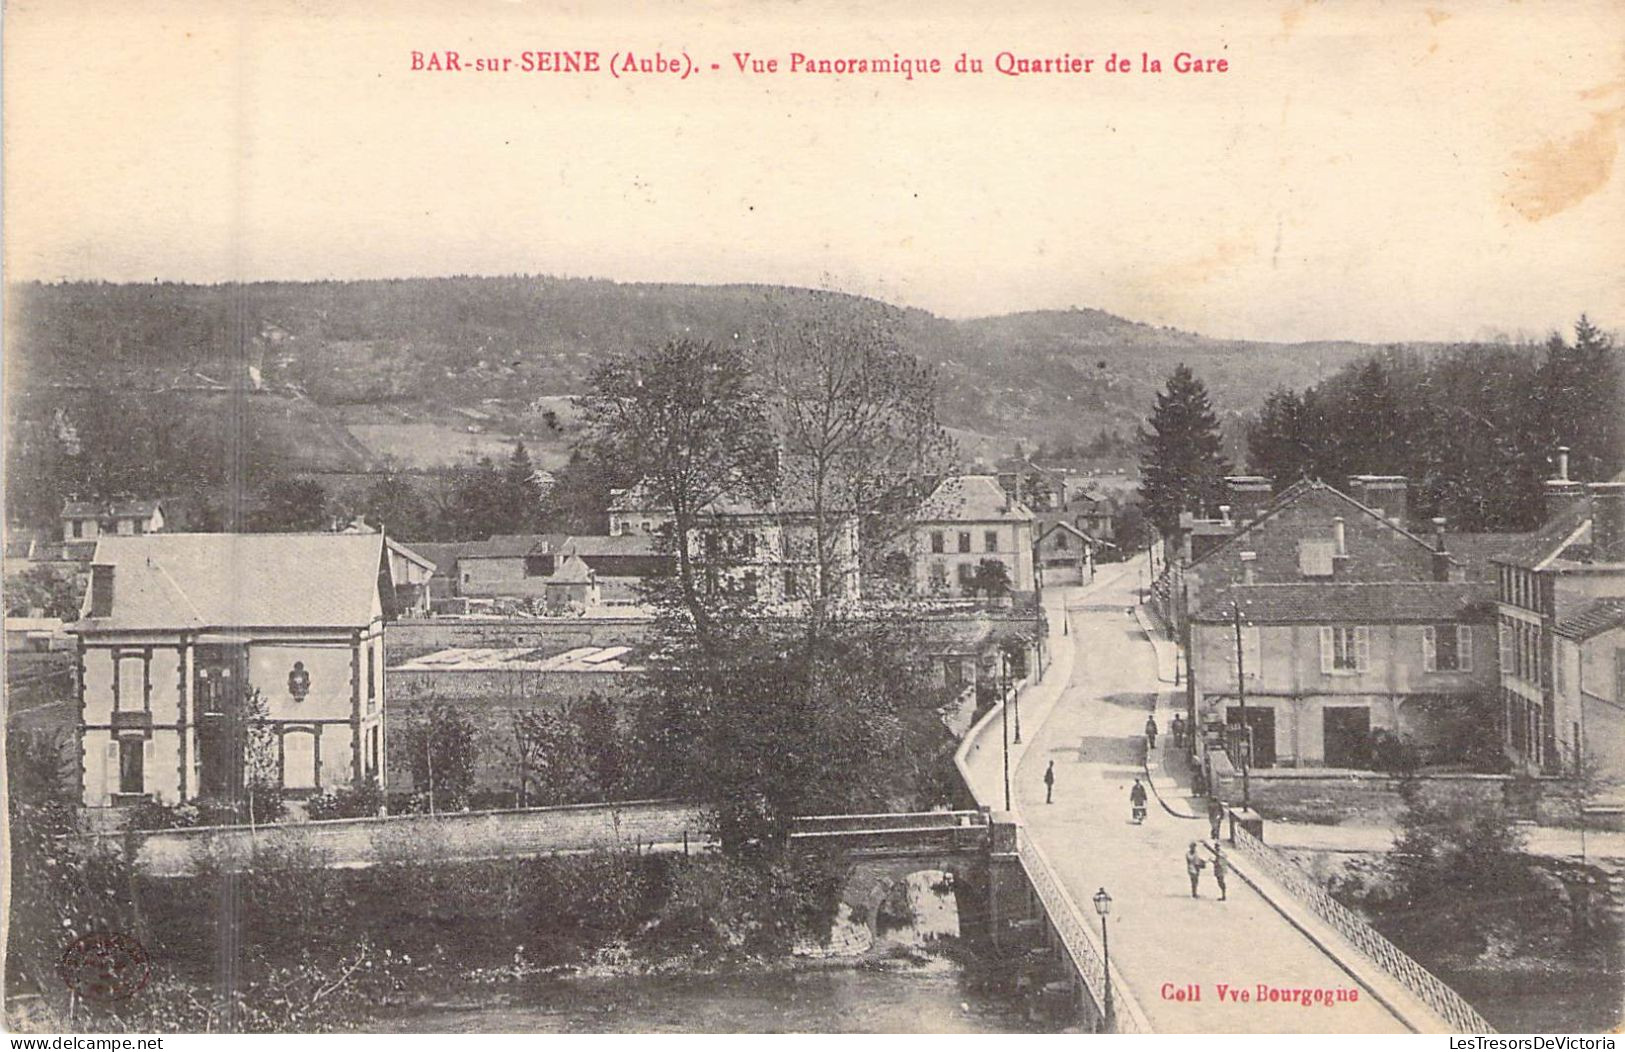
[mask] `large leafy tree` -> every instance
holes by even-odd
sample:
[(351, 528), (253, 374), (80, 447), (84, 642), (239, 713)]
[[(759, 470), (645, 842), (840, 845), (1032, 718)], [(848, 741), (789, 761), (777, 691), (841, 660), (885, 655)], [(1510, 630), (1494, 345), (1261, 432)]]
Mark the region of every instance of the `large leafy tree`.
[[(740, 347), (678, 337), (655, 347), (611, 357), (593, 371), (590, 391), (580, 399), (592, 454), (602, 462), (617, 462), (640, 481), (652, 502), (669, 511), (671, 526), (666, 538), (675, 556), (674, 592), (664, 595), (681, 608), (704, 640), (717, 625), (711, 608), (715, 590), (707, 588), (699, 566), (700, 531), (708, 508), (723, 498), (765, 504), (772, 497), (776, 479), (776, 451), (765, 402), (753, 378), (746, 356)], [(712, 554), (729, 548), (720, 544)]]
[(942, 470), (954, 446), (937, 418), (937, 378), (933, 370), (899, 347), (892, 313), (858, 299), (818, 293), (812, 310), (768, 331), (764, 340), (765, 373), (786, 457), (781, 467), (780, 490), (787, 506), (812, 513), (817, 579), (813, 583), (820, 600), (836, 592), (835, 566), (842, 523), (853, 514), (860, 516), (862, 551), (878, 558), (891, 540), (908, 527), (923, 492), (919, 479)]
[(1183, 363), (1174, 370), (1164, 391), (1159, 393), (1148, 424), (1140, 433), (1142, 451), (1140, 492), (1149, 519), (1161, 532), (1170, 533), (1177, 527), (1180, 511), (1216, 507), (1224, 497), (1224, 477), (1231, 469), (1222, 452), (1223, 437), (1205, 386)]

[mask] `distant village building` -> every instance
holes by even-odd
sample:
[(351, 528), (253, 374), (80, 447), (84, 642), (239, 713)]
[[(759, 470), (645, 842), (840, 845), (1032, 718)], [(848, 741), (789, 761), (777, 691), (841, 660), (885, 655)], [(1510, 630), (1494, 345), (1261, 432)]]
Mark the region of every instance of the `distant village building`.
[(101, 537), (94, 553), (90, 588), (72, 632), (78, 636), (82, 802), (89, 807), (117, 806), (147, 799), (169, 804), (230, 793), (243, 780), (243, 741), (229, 730), (258, 694), (274, 740), (274, 775), (284, 789), (302, 793), (358, 784), (380, 773), (386, 742), (383, 624), (396, 613), (389, 549), (379, 534), (159, 534)]
[(917, 511), (914, 535), (916, 591), (924, 595), (970, 595), (974, 589), (973, 581), (982, 562), (993, 561), (1005, 565), (1013, 593), (1032, 593), (1036, 588), (1034, 557), (1034, 512), (1012, 497), (993, 475), (957, 475), (942, 480)]
[(1060, 585), (1086, 583), (1093, 575), (1098, 551), (1114, 546), (1095, 537), (1066, 521), (1052, 521), (1042, 528), (1037, 543), (1037, 558), (1043, 583), (1047, 585)]
[(164, 527), (165, 520), (160, 501), (127, 498), (103, 502), (71, 500), (65, 502), (61, 515), (63, 541), (88, 541), (109, 535), (126, 536), (160, 532)]
[[(770, 603), (810, 599), (819, 595), (818, 520), (809, 501), (793, 495), (763, 503), (731, 497), (719, 498), (700, 510), (690, 546), (706, 586), (715, 591), (729, 590)], [(853, 601), (860, 597), (859, 529), (857, 515), (831, 507), (824, 512), (830, 597)], [(644, 484), (614, 492), (609, 510), (611, 535), (656, 537), (671, 528), (671, 512)]]
[[(671, 555), (660, 551), (655, 536), (630, 534), (615, 536), (546, 534), (499, 535), (484, 541), (413, 544), (412, 550), (435, 565), (431, 600), (466, 599), (503, 599), (524, 600), (559, 609), (557, 596), (572, 595), (569, 607), (589, 610), (603, 606), (623, 606), (639, 602), (639, 586), (649, 578), (669, 575), (673, 562)], [(591, 572), (591, 586), (559, 591), (563, 585), (587, 586), (585, 581), (567, 582), (556, 575), (573, 556)], [(580, 569), (572, 568), (567, 575), (580, 575)]]

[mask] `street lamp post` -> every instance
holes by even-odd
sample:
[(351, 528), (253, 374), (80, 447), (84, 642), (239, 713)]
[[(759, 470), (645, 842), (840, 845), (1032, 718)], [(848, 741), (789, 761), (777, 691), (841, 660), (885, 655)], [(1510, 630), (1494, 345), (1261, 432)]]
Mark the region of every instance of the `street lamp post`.
[(1009, 678), (1009, 654), (1006, 650), (1002, 655), (1005, 685), (1005, 701), (1013, 707), (1014, 715), (1014, 728), (1013, 743), (1022, 744), (1022, 737), (1019, 704), (1019, 689), (1013, 695), (1010, 691)]
[(1109, 940), (1107, 920), (1112, 902), (1111, 897), (1102, 886), (1093, 897), (1093, 903), (1097, 913), (1101, 919), (1103, 958), (1103, 974), (1104, 996), (1103, 1013), (1106, 1032), (1115, 1032), (1115, 1018), (1111, 980), (1109, 950)]

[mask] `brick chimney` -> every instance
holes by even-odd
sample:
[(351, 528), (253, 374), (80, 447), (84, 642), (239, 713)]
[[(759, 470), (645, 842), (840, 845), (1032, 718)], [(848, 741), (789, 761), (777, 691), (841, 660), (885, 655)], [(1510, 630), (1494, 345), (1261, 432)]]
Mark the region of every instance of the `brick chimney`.
[(1356, 500), (1379, 513), (1393, 525), (1404, 526), (1408, 519), (1408, 479), (1404, 476), (1390, 476), (1362, 475), (1349, 478), (1350, 495)]
[(1255, 584), (1255, 567), (1258, 554), (1254, 551), (1245, 551), (1240, 553), (1243, 577), (1242, 584), (1251, 585)]
[(1589, 487), (1592, 510), (1592, 541), (1593, 557), (1596, 562), (1625, 562), (1625, 482), (1592, 483)]
[(1550, 522), (1562, 516), (1585, 501), (1585, 487), (1580, 483), (1569, 478), (1569, 446), (1559, 446), (1556, 451), (1557, 475), (1544, 483), (1544, 499), (1545, 521)]
[(114, 597), (114, 576), (115, 566), (111, 564), (92, 564), (91, 585), (90, 591), (91, 601), (90, 617), (109, 617), (112, 613)]
[(1273, 498), (1273, 483), (1268, 477), (1236, 475), (1225, 478), (1230, 505), (1236, 522), (1243, 525), (1257, 518)]
[(1449, 581), (1451, 560), (1446, 551), (1446, 530), (1447, 520), (1442, 517), (1436, 517), (1431, 520), (1434, 532), (1434, 541), (1432, 559), (1432, 573), (1435, 581)]

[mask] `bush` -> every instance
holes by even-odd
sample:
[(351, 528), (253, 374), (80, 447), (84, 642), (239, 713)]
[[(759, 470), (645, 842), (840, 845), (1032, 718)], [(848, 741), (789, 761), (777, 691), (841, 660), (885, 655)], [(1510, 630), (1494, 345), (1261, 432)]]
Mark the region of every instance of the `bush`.
[(1421, 758), (1418, 750), (1410, 740), (1388, 728), (1377, 728), (1371, 732), (1370, 739), (1371, 764), (1374, 770), (1398, 776), (1413, 775), (1421, 766)]
[(306, 813), (308, 818), (315, 820), (373, 817), (381, 813), (385, 804), (384, 794), (375, 778), (370, 778), (359, 787), (343, 787), (328, 791), (311, 798), (307, 803)]

